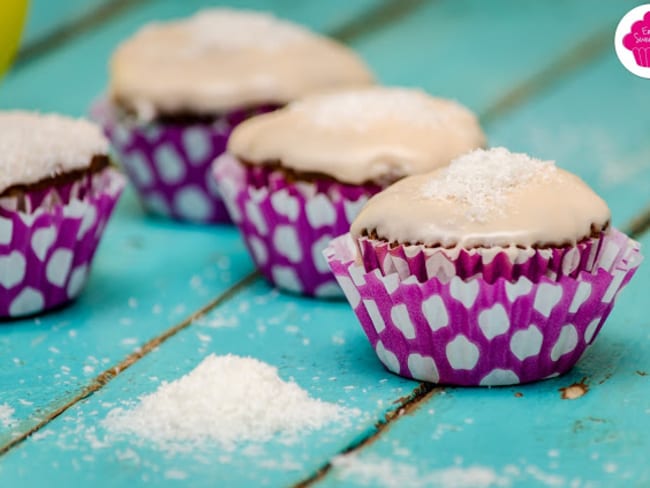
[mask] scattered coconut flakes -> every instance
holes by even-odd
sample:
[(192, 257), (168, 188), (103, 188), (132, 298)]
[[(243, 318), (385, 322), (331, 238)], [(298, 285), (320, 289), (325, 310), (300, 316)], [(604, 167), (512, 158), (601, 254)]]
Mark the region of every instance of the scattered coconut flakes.
[(342, 125), (346, 128), (362, 132), (368, 130), (369, 126), (378, 122), (394, 120), (413, 126), (438, 127), (454, 112), (465, 112), (469, 114), (468, 110), (453, 101), (436, 99), (417, 89), (374, 87), (362, 89), (341, 91), (318, 95), (293, 102), (289, 105), (290, 110), (302, 112), (316, 125), (327, 128), (336, 128)]
[(464, 467), (456, 466), (432, 471), (425, 473), (420, 473), (416, 467), (402, 462), (397, 462), (372, 455), (364, 459), (356, 454), (338, 456), (332, 459), (332, 464), (336, 469), (336, 475), (339, 479), (352, 480), (362, 485), (388, 488), (419, 487), (456, 488), (484, 488), (496, 486), (503, 487), (511, 486), (510, 480), (497, 474), (493, 469), (479, 466)]
[(232, 355), (218, 356), (212, 354), (205, 359), (190, 373), (171, 383), (163, 383), (156, 392), (140, 398), (139, 404), (132, 409), (114, 408), (101, 423), (109, 432), (131, 436), (154, 443), (158, 448), (172, 451), (192, 449), (211, 441), (219, 444), (226, 449), (233, 449), (236, 443), (243, 441), (266, 441), (276, 434), (282, 435), (282, 442), (292, 443), (299, 432), (319, 429), (332, 422), (347, 423), (350, 417), (361, 414), (357, 409), (349, 409), (312, 398), (294, 382), (285, 382), (278, 375), (277, 368), (252, 358), (244, 358)]
[(0, 405), (0, 425), (5, 428), (9, 428), (15, 426), (17, 422), (13, 417), (14, 412), (15, 414), (15, 409), (6, 403)]
[(463, 203), (469, 207), (468, 216), (474, 220), (480, 221), (490, 214), (501, 212), (501, 207), (510, 191), (534, 179), (548, 180), (556, 171), (555, 162), (536, 159), (522, 153), (513, 153), (502, 147), (487, 149), (478, 149), (457, 158), (447, 167), (438, 172), (435, 179), (427, 181), (422, 188), (423, 195), (427, 198), (449, 199)]
[(291, 43), (299, 42), (312, 35), (308, 30), (298, 25), (278, 18), (269, 13), (246, 10), (237, 10), (225, 8), (204, 9), (187, 19), (178, 21), (190, 35), (193, 42), (191, 48), (197, 52), (212, 49), (234, 50), (252, 48), (270, 51), (280, 49)]
[(67, 171), (88, 167), (93, 156), (106, 154), (108, 150), (108, 142), (97, 126), (84, 119), (75, 119), (54, 114), (42, 114), (24, 111), (0, 111), (0, 192), (15, 184), (31, 184)]

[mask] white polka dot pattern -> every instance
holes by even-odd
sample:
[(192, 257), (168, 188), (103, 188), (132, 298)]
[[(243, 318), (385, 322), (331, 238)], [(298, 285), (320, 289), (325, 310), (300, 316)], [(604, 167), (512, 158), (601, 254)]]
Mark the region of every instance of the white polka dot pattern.
[(301, 293), (303, 290), (299, 279), (294, 269), (286, 266), (274, 265), (272, 268), (273, 281), (279, 286), (284, 289), (294, 293)]
[(294, 227), (287, 225), (281, 225), (276, 227), (273, 236), (273, 245), (278, 252), (287, 258), (290, 262), (295, 263), (302, 261), (302, 250)]
[(11, 288), (22, 282), (25, 276), (26, 268), (26, 261), (24, 255), (18, 251), (14, 251), (7, 255), (0, 256), (0, 284), (5, 288)]
[(464, 336), (459, 334), (450, 342), (446, 345), (446, 353), (447, 359), (451, 367), (456, 370), (470, 370), (474, 368), (479, 360), (480, 352), (477, 346), (471, 342)]
[(555, 361), (559, 359), (560, 357), (573, 351), (577, 345), (579, 337), (575, 326), (568, 324), (561, 328), (560, 335), (551, 351), (551, 359)]
[(395, 373), (400, 374), (400, 363), (397, 357), (394, 353), (389, 350), (385, 348), (381, 341), (378, 342), (375, 348), (377, 355), (386, 368)]
[(271, 196), (271, 204), (274, 210), (279, 214), (288, 217), (290, 222), (294, 222), (297, 220), (299, 213), (299, 204), (297, 199), (290, 196), (288, 191), (285, 189), (275, 192)]
[(440, 295), (432, 295), (423, 301), (422, 306), (422, 310), (428, 324), (432, 331), (436, 331), (442, 327), (446, 327), (449, 323), (449, 315)]
[(127, 119), (107, 101), (102, 101), (94, 107), (93, 112), (110, 140), (118, 160), (124, 167), (137, 190), (141, 201), (147, 211), (176, 219), (202, 223), (228, 223), (231, 218), (214, 181), (212, 173), (212, 164), (216, 158), (225, 152), (227, 142), (234, 127), (250, 116), (270, 111), (273, 107), (262, 107), (232, 111), (212, 121), (204, 122), (159, 124), (155, 121), (144, 125)]
[(415, 338), (415, 330), (412, 322), (409, 316), (408, 310), (405, 304), (401, 303), (402, 304), (395, 305), (391, 310), (391, 318), (393, 323), (397, 328), (401, 330), (403, 334), (406, 339), (411, 339)]
[(16, 317), (36, 313), (44, 309), (45, 301), (43, 295), (40, 291), (30, 287), (25, 287), (14, 299), (9, 307), (9, 315), (12, 317)]
[(587, 344), (591, 344), (592, 341), (596, 333), (598, 327), (601, 322), (601, 318), (597, 317), (589, 324), (585, 331), (584, 335), (584, 339)]
[(46, 269), (46, 276), (48, 281), (55, 286), (62, 287), (67, 279), (71, 268), (73, 257), (72, 251), (68, 249), (57, 249), (52, 255), (49, 260)]
[(439, 378), (438, 371), (433, 358), (415, 353), (413, 353), (408, 356), (407, 365), (409, 371), (412, 377), (421, 381), (438, 382)]
[(491, 308), (482, 310), (478, 316), (478, 323), (480, 328), (487, 339), (490, 340), (508, 331), (510, 327), (510, 321), (504, 307), (500, 304), (496, 304)]
[[(261, 166), (249, 166), (243, 164), (230, 154), (225, 154), (216, 160), (214, 167), (215, 178), (222, 196), (240, 230), (258, 268), (271, 283), (294, 293), (323, 297), (339, 296), (346, 292), (353, 301), (355, 292), (339, 288), (323, 254), (333, 236), (341, 235), (349, 230), (353, 210), (360, 201), (364, 201), (378, 188), (350, 186), (328, 181), (324, 182), (289, 181), (282, 172)], [(351, 276), (352, 280), (365, 279), (358, 273)], [(397, 282), (387, 282), (387, 286), (397, 286)]]
[(175, 184), (179, 182), (184, 178), (186, 173), (183, 161), (179, 157), (174, 149), (167, 144), (164, 144), (157, 147), (154, 153), (154, 163), (162, 181), (167, 184)]
[(634, 274), (641, 260), (638, 245), (614, 229), (608, 239), (607, 262), (613, 254), (619, 257), (608, 263), (611, 272), (580, 272), (574, 276), (560, 276), (554, 281), (544, 277), (534, 282), (524, 276), (513, 282), (498, 277), (493, 283), (478, 279), (462, 280), (455, 277), (450, 280), (431, 278), (421, 281), (414, 276), (428, 265), (417, 253), (403, 253), (413, 274), (403, 279), (396, 268), (388, 274), (382, 263), (359, 265), (356, 260), (356, 246), (348, 234), (335, 239), (324, 252), (329, 264), (382, 363), (391, 371), (419, 380), (460, 385), (502, 385), (534, 381), (562, 374), (573, 366), (592, 342), (612, 308), (615, 296)]
[(12, 239), (13, 229), (13, 222), (9, 219), (0, 217), (0, 245), (5, 245), (10, 243)]
[(266, 246), (262, 240), (252, 235), (248, 242), (251, 248), (253, 256), (256, 262), (258, 262), (264, 265), (268, 262), (268, 252)]
[(31, 243), (32, 249), (39, 260), (44, 261), (48, 252), (55, 240), (57, 235), (56, 229), (51, 226), (50, 227), (42, 228), (35, 231), (32, 236)]
[(177, 215), (181, 216), (185, 220), (197, 222), (203, 222), (209, 219), (211, 211), (211, 204), (209, 198), (201, 188), (197, 186), (188, 186), (179, 190), (174, 197), (173, 207)]
[(481, 379), (479, 385), (484, 386), (496, 386), (516, 384), (520, 382), (519, 378), (517, 374), (510, 370), (498, 369), (498, 368), (493, 370)]
[(510, 341), (510, 351), (521, 361), (539, 354), (543, 340), (543, 335), (537, 326), (532, 325), (526, 329), (521, 329), (514, 333)]
[[(103, 230), (125, 183), (125, 179), (112, 168), (96, 175), (90, 180), (77, 181), (63, 186), (57, 190), (58, 206), (46, 212), (38, 206), (29, 214), (12, 210), (12, 205), (4, 200), (0, 205), (0, 231), (10, 229), (4, 237), (7, 242), (0, 249), (0, 317), (16, 317), (37, 313), (60, 305), (79, 295), (86, 280), (89, 267)], [(35, 190), (38, 194), (25, 194), (25, 199), (35, 198), (39, 201), (53, 201), (46, 190)], [(77, 195), (86, 195), (82, 200), (77, 199)]]

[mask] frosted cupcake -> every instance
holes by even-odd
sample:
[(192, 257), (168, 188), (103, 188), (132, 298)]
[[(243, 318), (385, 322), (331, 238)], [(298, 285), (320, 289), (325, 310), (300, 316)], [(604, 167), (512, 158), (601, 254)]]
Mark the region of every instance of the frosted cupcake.
[(59, 116), (17, 112), (0, 112), (0, 317), (16, 317), (37, 313), (60, 305), (78, 296), (86, 280), (96, 247), (125, 183), (124, 178), (111, 167), (108, 156), (108, 143), (99, 128), (88, 122)]
[(397, 88), (370, 87), (365, 89), (347, 90), (312, 96), (290, 104), (286, 108), (248, 120), (234, 131), (229, 143), (229, 152), (217, 160), (215, 167), (216, 180), (233, 219), (237, 223), (257, 265), (269, 281), (285, 290), (315, 296), (335, 296), (341, 293), (321, 253), (331, 239), (348, 231), (351, 222), (370, 196), (404, 176), (425, 172), (449, 163), (454, 157), (485, 144), (485, 138), (474, 115), (466, 108), (452, 101), (432, 97), (421, 91)]
[(275, 109), (298, 97), (323, 89), (368, 85), (373, 79), (365, 65), (351, 50), (332, 40), (308, 31), (304, 28), (262, 13), (224, 9), (214, 9), (201, 12), (187, 19), (147, 25), (119, 47), (112, 58), (109, 101), (95, 107), (94, 114), (102, 122), (118, 156), (138, 191), (145, 208), (154, 213), (197, 222), (222, 222), (230, 220), (209, 172), (210, 164), (223, 152), (232, 129), (248, 117)]
[(329, 263), (382, 363), (396, 374), (436, 383), (466, 385), (497, 385), (530, 382), (564, 373), (572, 367), (595, 338), (611, 310), (618, 292), (631, 278), (640, 263), (639, 244), (611, 227), (609, 207), (582, 180), (550, 163), (498, 148), (486, 151), (478, 150), (455, 160), (449, 167), (427, 174), (404, 179), (371, 199), (351, 226), (351, 233), (336, 239), (326, 251)]

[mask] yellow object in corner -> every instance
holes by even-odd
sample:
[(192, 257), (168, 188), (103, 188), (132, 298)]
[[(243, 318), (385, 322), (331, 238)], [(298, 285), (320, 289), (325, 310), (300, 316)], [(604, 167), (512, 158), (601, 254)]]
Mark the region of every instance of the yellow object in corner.
[(18, 48), (21, 34), (25, 21), (27, 10), (28, 0), (0, 0), (0, 76), (6, 71), (14, 57)]

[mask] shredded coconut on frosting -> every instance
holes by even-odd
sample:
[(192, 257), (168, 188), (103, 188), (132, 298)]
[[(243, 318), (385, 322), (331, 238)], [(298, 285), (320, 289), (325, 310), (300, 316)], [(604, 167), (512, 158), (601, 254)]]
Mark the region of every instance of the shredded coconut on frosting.
[(233, 448), (236, 443), (242, 441), (266, 441), (276, 434), (280, 434), (284, 441), (289, 442), (301, 431), (318, 429), (331, 422), (345, 422), (351, 417), (359, 414), (358, 410), (346, 408), (312, 398), (294, 382), (285, 382), (278, 375), (276, 368), (252, 358), (243, 358), (232, 355), (218, 356), (213, 354), (204, 359), (192, 372), (173, 382), (162, 384), (157, 391), (140, 399), (140, 403), (131, 410), (120, 408), (113, 409), (102, 423), (110, 431), (152, 442), (162, 449), (179, 450), (200, 445), (207, 441), (217, 442), (224, 448)]
[(188, 19), (180, 22), (189, 33), (194, 43), (192, 47), (198, 51), (212, 49), (227, 49), (234, 50), (254, 47), (263, 50), (274, 50), (304, 39), (310, 35), (308, 31), (301, 26), (277, 18), (269, 13), (223, 8), (215, 8), (200, 11)]
[(453, 200), (466, 204), (469, 208), (468, 213), (473, 219), (480, 221), (490, 213), (499, 212), (499, 208), (510, 191), (534, 179), (548, 179), (556, 170), (555, 162), (536, 159), (522, 153), (513, 153), (502, 147), (487, 149), (477, 149), (452, 161), (450, 165), (436, 173), (435, 178), (427, 181), (421, 189), (426, 198), (439, 198)]
[(406, 124), (412, 125), (437, 127), (448, 118), (446, 112), (453, 111), (465, 111), (469, 113), (465, 108), (452, 101), (434, 98), (417, 89), (374, 87), (364, 89), (336, 92), (313, 96), (307, 99), (294, 102), (290, 104), (289, 109), (306, 113), (314, 124), (324, 127), (337, 127), (342, 125), (358, 131), (363, 131), (373, 124), (384, 121), (397, 120)]
[(42, 114), (20, 111), (0, 112), (0, 191), (17, 184), (30, 184), (61, 173), (88, 167), (93, 156), (107, 154), (108, 150), (108, 142), (97, 126), (84, 119), (74, 119), (54, 114)]

